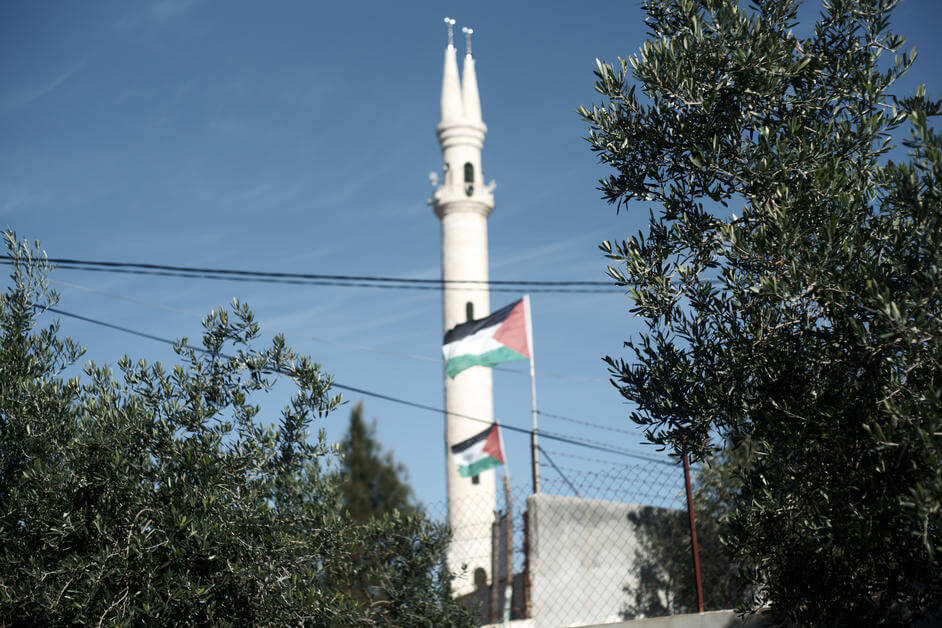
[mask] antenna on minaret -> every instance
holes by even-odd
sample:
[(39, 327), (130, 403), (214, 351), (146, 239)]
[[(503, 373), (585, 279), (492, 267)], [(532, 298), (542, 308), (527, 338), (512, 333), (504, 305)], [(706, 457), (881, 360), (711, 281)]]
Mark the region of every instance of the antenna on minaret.
[(454, 47), (454, 43), (453, 28), (456, 22), (455, 19), (449, 17), (445, 17), (443, 22), (447, 25), (448, 37), (448, 46)]
[(467, 27), (463, 27), (461, 31), (465, 34), (466, 42), (466, 55), (470, 56), (472, 55), (471, 40), (471, 36), (474, 32), (472, 28)]

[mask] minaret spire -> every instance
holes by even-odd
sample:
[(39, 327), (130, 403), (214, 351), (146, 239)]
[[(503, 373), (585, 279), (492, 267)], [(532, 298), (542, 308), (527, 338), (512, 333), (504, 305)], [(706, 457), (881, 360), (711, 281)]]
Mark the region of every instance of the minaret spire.
[(474, 30), (465, 26), (462, 30), (466, 37), (466, 53), (463, 66), (462, 87), (463, 87), (462, 96), (463, 106), (465, 118), (468, 122), (479, 125), (482, 121), (481, 107), (475, 69), (475, 62), (471, 50), (471, 36)]
[(441, 122), (445, 124), (460, 121), (464, 116), (460, 82), (456, 57), (456, 50), (454, 45), (453, 28), (456, 20), (445, 16), (444, 21), (447, 26), (448, 34), (448, 43), (445, 53), (441, 99)]

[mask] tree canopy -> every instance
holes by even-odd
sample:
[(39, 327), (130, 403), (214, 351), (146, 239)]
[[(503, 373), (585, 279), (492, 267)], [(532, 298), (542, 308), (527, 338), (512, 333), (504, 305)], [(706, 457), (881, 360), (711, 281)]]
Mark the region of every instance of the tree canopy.
[[(344, 514), (340, 487), (328, 467), (335, 450), (308, 430), (339, 403), (321, 366), (293, 352), (278, 335), (267, 348), (257, 349), (259, 329), (249, 308), (239, 302), (205, 316), (201, 346), (181, 339), (174, 348), (180, 362), (170, 367), (122, 358), (116, 375), (109, 367), (87, 363), (79, 376), (63, 378), (84, 352), (73, 340), (59, 338), (58, 322), (42, 325), (59, 297), (47, 285), (48, 265), (35, 248), (6, 233), (12, 268), (11, 281), (0, 302), (0, 614), (5, 622), (49, 625), (114, 623), (119, 624), (361, 625), (365, 624), (470, 625), (470, 615), (450, 594), (450, 576), (445, 566), (446, 530), (425, 520), (420, 512), (398, 512), (362, 523)], [(279, 377), (289, 379), (297, 388), (278, 416), (261, 403)], [(362, 598), (351, 595), (351, 584), (368, 576), (371, 587)], [(364, 565), (350, 559), (367, 553), (376, 559)]]
[(394, 460), (391, 452), (383, 453), (381, 445), (376, 438), (376, 423), (368, 424), (363, 418), (363, 405), (360, 401), (351, 412), (348, 431), (338, 446), (342, 461), (339, 470), (343, 506), (355, 520), (364, 521), (377, 516), (382, 517), (395, 511), (408, 512), (415, 509), (412, 499), (412, 489), (406, 481), (406, 468)]
[[(890, 31), (891, 0), (829, 0), (806, 38), (796, 36), (796, 0), (757, 0), (746, 10), (732, 0), (650, 0), (644, 3), (650, 37), (638, 54), (611, 65), (599, 62), (595, 78), (604, 103), (579, 111), (588, 124), (591, 147), (613, 173), (600, 181), (603, 197), (620, 208), (649, 207), (648, 229), (623, 241), (602, 243), (614, 281), (629, 288), (631, 311), (645, 323), (645, 331), (626, 343), (630, 358), (607, 358), (615, 381), (649, 440), (697, 459), (748, 440), (754, 448), (739, 491), (732, 497), (726, 546), (756, 595), (745, 606), (769, 604), (775, 617), (804, 624), (902, 624), (938, 607), (942, 598), (942, 466), (942, 403), (938, 379), (942, 369), (942, 139), (927, 123), (941, 108), (920, 89), (906, 98), (892, 94), (894, 84), (912, 64), (915, 55), (904, 51), (888, 62), (882, 53), (898, 53), (904, 40)], [(903, 149), (893, 149), (907, 123), (911, 134)]]

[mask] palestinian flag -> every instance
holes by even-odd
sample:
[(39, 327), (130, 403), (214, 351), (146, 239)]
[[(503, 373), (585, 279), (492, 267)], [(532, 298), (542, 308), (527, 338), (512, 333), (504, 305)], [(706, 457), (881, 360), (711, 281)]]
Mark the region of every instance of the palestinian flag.
[(446, 375), (453, 378), (462, 371), (476, 365), (489, 367), (505, 362), (532, 358), (529, 324), (529, 298), (525, 296), (521, 300), (504, 307), (487, 317), (459, 324), (445, 334), (443, 345)]
[(505, 458), (502, 440), (499, 430), (499, 426), (496, 422), (482, 432), (452, 446), (451, 451), (458, 466), (459, 476), (464, 477), (473, 477), (485, 471), (505, 463)]

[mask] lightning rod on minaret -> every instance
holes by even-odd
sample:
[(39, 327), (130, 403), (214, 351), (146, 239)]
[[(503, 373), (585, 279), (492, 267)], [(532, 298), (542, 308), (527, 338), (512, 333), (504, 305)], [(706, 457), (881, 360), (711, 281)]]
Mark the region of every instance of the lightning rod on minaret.
[(466, 42), (466, 55), (470, 56), (472, 55), (471, 40), (471, 36), (474, 32), (472, 28), (467, 27), (463, 27), (461, 31), (465, 34)]
[(454, 48), (453, 28), (456, 22), (455, 19), (446, 16), (444, 19), (444, 23), (447, 25), (448, 39), (448, 45)]

